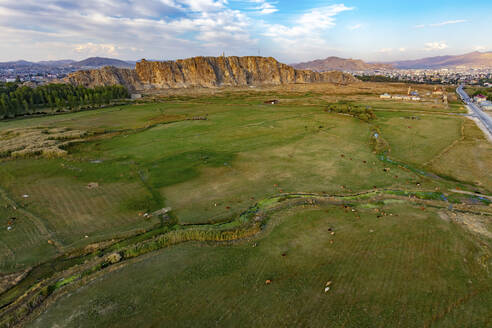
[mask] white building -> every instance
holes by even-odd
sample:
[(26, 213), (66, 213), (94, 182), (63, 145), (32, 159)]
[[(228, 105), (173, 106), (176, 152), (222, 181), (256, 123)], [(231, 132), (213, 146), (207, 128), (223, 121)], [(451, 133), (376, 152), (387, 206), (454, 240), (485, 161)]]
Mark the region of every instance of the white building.
[(474, 101), (478, 103), (481, 103), (487, 100), (487, 97), (483, 95), (478, 95), (474, 97)]
[(379, 98), (384, 99), (391, 99), (391, 95), (387, 93), (385, 93), (379, 96), (381, 97)]
[(490, 101), (484, 101), (480, 103), (480, 107), (484, 110), (492, 110), (492, 102)]

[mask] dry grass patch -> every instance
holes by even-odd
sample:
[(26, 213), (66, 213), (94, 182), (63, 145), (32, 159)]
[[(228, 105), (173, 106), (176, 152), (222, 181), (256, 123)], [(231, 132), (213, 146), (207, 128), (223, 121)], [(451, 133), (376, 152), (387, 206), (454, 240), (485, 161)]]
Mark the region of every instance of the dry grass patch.
[(82, 142), (84, 137), (88, 135), (87, 131), (77, 130), (71, 130), (67, 128), (46, 128), (39, 127), (35, 128), (16, 128), (7, 130), (0, 132), (0, 157), (21, 158), (40, 156), (48, 158), (52, 158), (63, 157), (67, 155), (67, 151), (62, 149), (74, 143)]
[(465, 213), (450, 211), (443, 211), (439, 212), (439, 216), (446, 221), (453, 221), (461, 225), (468, 230), (472, 232), (492, 239), (492, 232), (486, 226), (491, 223), (492, 218), (487, 216), (468, 214), (470, 213)]

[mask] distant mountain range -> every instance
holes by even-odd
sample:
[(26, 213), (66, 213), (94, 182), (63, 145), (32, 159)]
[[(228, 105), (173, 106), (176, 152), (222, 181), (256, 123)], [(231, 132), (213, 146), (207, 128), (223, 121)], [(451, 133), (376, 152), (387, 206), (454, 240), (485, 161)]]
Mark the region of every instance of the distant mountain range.
[[(293, 64), (290, 66), (300, 70), (310, 70), (318, 72), (323, 72), (336, 70), (353, 72), (358, 71), (388, 70), (393, 69), (433, 69), (463, 67), (468, 68), (492, 68), (492, 52), (473, 52), (463, 55), (430, 57), (421, 59), (379, 63), (368, 63), (361, 60), (353, 59), (346, 59), (338, 57), (330, 57), (303, 63)], [(119, 68), (135, 68), (136, 61), (126, 61), (110, 58), (96, 57), (92, 57), (81, 61), (69, 60), (64, 60), (31, 62), (22, 60), (9, 62), (0, 62), (0, 69), (6, 69), (23, 70), (25, 69), (34, 70), (61, 69), (70, 71), (74, 71), (82, 69), (95, 69), (107, 66), (111, 66)]]
[(478, 51), (462, 55), (430, 57), (414, 60), (399, 61), (380, 63), (367, 63), (361, 60), (347, 59), (336, 57), (330, 57), (329, 58), (291, 65), (297, 69), (306, 69), (321, 72), (333, 70), (350, 71), (363, 71), (393, 69), (429, 69), (452, 68), (460, 67), (471, 68), (492, 68), (492, 52), (478, 52)]
[(431, 57), (415, 60), (399, 61), (388, 63), (395, 68), (400, 69), (423, 69), (452, 68), (462, 66), (468, 68), (492, 68), (492, 52), (478, 52), (478, 51), (462, 55), (452, 56), (445, 56)]
[(69, 60), (44, 61), (36, 62), (31, 62), (22, 60), (9, 62), (0, 62), (0, 69), (28, 69), (45, 68), (49, 67), (81, 69), (86, 68), (98, 68), (106, 66), (112, 66), (120, 68), (131, 68), (135, 66), (135, 62), (128, 62), (116, 59), (110, 58), (96, 57), (92, 57), (81, 61)]
[(75, 67), (98, 67), (111, 66), (121, 68), (126, 68), (133, 67), (135, 66), (135, 62), (128, 62), (117, 59), (98, 57), (93, 57), (77, 62), (71, 63), (70, 66)]
[(388, 64), (375, 64), (367, 63), (361, 60), (353, 59), (346, 59), (338, 57), (329, 57), (325, 59), (316, 60), (292, 65), (295, 69), (311, 70), (321, 72), (336, 70), (341, 71), (360, 71), (377, 70), (390, 69), (393, 67)]

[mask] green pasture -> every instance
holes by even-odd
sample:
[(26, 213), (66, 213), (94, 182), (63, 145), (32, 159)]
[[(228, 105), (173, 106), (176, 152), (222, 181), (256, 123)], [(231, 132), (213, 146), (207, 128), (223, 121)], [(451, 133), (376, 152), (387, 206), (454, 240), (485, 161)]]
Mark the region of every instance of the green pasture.
[[(88, 286), (63, 297), (28, 327), (158, 327), (248, 327), (297, 326), (320, 327), (485, 327), (489, 324), (492, 296), (489, 263), (483, 267), (481, 259), (491, 254), (474, 236), (457, 224), (441, 219), (434, 210), (422, 211), (417, 207), (394, 203), (375, 207), (392, 215), (378, 218), (374, 208), (356, 208), (356, 212), (333, 206), (304, 208), (300, 207), (281, 211), (272, 216), (264, 232), (256, 239), (230, 244), (212, 244), (188, 243), (168, 248), (104, 276)], [(325, 292), (327, 281), (331, 281), (330, 290)]]
[(394, 158), (407, 163), (415, 165), (422, 165), (431, 160), (440, 153), (461, 137), (461, 127), (463, 118), (451, 116), (412, 114), (401, 112), (379, 112), (377, 115), (378, 119), (377, 123), (380, 128), (383, 135), (390, 145), (391, 149), (390, 155)]
[[(374, 129), (379, 128), (391, 147), (390, 157), (420, 168), (460, 137), (461, 117), (417, 114), (420, 120), (410, 120), (409, 104), (394, 104), (400, 112), (377, 110), (377, 119), (369, 123), (348, 116), (325, 112), (325, 105), (299, 105), (307, 100), (325, 102), (323, 92), (221, 92), (215, 95), (189, 96), (172, 96), (155, 102), (114, 107), (68, 114), (0, 122), (0, 129), (36, 127), (64, 127), (88, 131), (94, 134), (85, 143), (72, 146), (67, 158), (53, 159), (34, 158), (11, 160), (5, 159), (0, 162), (1, 186), (12, 200), (36, 217), (58, 249), (44, 245), (51, 252), (40, 252), (39, 261), (45, 260), (54, 252), (61, 252), (95, 242), (151, 229), (160, 223), (157, 219), (144, 219), (141, 214), (170, 206), (181, 224), (226, 221), (239, 214), (260, 199), (279, 193), (305, 191), (311, 192), (348, 193), (377, 188), (413, 188), (418, 181), (422, 188), (434, 188), (445, 183), (422, 178), (411, 171), (393, 166), (390, 171), (384, 171), (388, 164), (380, 161), (370, 142)], [(16, 268), (34, 264), (33, 258), (23, 260), (20, 255), (16, 260)], [(9, 236), (21, 244), (26, 235), (15, 229)], [(281, 98), (280, 105), (264, 105), (264, 99)], [(370, 103), (376, 109), (387, 108), (388, 102)], [(5, 264), (10, 253), (5, 251), (0, 257), (0, 262)], [(97, 183), (99, 188), (88, 189), (89, 183)], [(193, 117), (207, 117), (207, 120), (193, 120)], [(1, 270), (12, 271), (6, 263)], [(32, 249), (26, 244), (26, 252)]]
[[(101, 242), (119, 240), (125, 246), (174, 228), (155, 217), (143, 215), (170, 206), (173, 225), (192, 225), (231, 222), (263, 199), (287, 193), (310, 192), (329, 195), (351, 195), (371, 190), (392, 189), (385, 192), (406, 197), (434, 192), (433, 200), (444, 201), (440, 195), (448, 195), (452, 203), (484, 204), (466, 195), (449, 195), (452, 189), (490, 193), (492, 186), (490, 178), (491, 146), (473, 122), (457, 114), (460, 108), (426, 103), (407, 103), (376, 100), (372, 90), (354, 90), (341, 94), (317, 91), (289, 91), (221, 91), (213, 94), (168, 96), (130, 105), (66, 114), (0, 122), (0, 130), (55, 126), (89, 132), (84, 142), (69, 146), (66, 158), (0, 158), (0, 277), (41, 264), (25, 282), (25, 289), (46, 271), (51, 274), (57, 270), (49, 260), (63, 268), (69, 267), (63, 256)], [(182, 243), (129, 261), (135, 261), (59, 299), (31, 327), (125, 327), (136, 326), (207, 327), (216, 326), (405, 327), (485, 327), (492, 300), (490, 272), (490, 239), (469, 230), (463, 224), (442, 216), (442, 209), (417, 206), (398, 198), (353, 208), (301, 206), (273, 213), (260, 233), (252, 238), (232, 243)], [(366, 122), (347, 115), (326, 112), (329, 103), (346, 100), (373, 109), (377, 118)], [(378, 154), (374, 148), (375, 132), (388, 149)], [(63, 280), (54, 285), (61, 290), (72, 280)], [(263, 104), (269, 99), (280, 99), (279, 105)], [(332, 281), (330, 292), (324, 293), (326, 281)], [(483, 226), (490, 230), (490, 222), (484, 219)], [(11, 295), (24, 292), (18, 287)]]

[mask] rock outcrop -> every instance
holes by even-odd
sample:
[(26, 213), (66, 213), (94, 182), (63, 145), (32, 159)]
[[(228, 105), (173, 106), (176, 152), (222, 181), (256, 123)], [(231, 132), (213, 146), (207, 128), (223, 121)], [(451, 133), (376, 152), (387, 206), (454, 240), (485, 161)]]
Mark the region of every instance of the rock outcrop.
[(121, 84), (132, 90), (151, 89), (163, 89), (197, 87), (203, 87), (210, 88), (223, 86), (276, 85), (298, 83), (329, 82), (343, 84), (354, 83), (358, 81), (351, 75), (338, 72), (327, 72), (321, 73), (305, 70), (297, 70), (290, 66), (283, 64), (273, 58), (272, 57), (196, 57), (182, 60), (161, 62), (144, 60), (137, 62), (135, 70), (108, 67), (98, 70), (76, 72), (68, 76), (66, 80), (70, 84), (90, 86)]
[(142, 89), (143, 86), (135, 70), (133, 69), (118, 68), (109, 66), (99, 69), (78, 71), (70, 74), (63, 80), (72, 85), (89, 87), (119, 85), (119, 84), (124, 86), (131, 91)]

